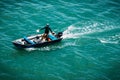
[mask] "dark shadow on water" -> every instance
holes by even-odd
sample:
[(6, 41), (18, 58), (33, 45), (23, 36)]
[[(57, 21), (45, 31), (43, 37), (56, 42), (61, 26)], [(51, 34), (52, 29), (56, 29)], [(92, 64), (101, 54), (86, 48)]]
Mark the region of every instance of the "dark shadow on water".
[(118, 62), (110, 65), (113, 65), (112, 68), (111, 68), (106, 71), (107, 73), (107, 77), (111, 80), (120, 80), (120, 62)]
[(17, 80), (17, 77), (15, 72), (11, 69), (10, 68), (9, 66), (5, 65), (5, 64), (0, 62), (0, 80)]

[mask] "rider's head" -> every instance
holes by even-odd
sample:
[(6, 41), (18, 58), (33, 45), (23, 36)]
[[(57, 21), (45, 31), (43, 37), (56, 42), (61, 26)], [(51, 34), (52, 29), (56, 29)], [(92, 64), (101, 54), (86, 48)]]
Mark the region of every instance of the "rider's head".
[(46, 27), (49, 27), (49, 24), (47, 22)]

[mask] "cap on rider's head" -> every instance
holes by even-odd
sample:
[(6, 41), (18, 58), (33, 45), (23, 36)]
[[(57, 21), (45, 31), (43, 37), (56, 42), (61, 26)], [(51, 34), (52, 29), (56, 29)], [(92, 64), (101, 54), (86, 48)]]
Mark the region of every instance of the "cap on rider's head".
[(46, 27), (49, 27), (49, 24), (47, 22)]
[(49, 26), (49, 23), (45, 24)]

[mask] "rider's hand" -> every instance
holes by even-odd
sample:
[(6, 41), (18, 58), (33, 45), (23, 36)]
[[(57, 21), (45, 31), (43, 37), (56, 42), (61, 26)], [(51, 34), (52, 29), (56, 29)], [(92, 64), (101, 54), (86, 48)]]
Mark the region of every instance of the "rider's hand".
[(36, 32), (40, 32), (39, 28), (38, 30), (37, 28)]
[(52, 32), (53, 35), (56, 35), (54, 34), (56, 33)]

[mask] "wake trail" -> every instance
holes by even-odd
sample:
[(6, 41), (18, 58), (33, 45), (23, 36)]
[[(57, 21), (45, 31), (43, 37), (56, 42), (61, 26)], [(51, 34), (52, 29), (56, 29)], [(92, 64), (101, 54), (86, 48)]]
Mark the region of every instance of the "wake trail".
[(68, 27), (63, 33), (63, 38), (65, 39), (74, 38), (78, 38), (83, 35), (88, 34), (94, 33), (96, 31), (91, 29), (93, 28), (88, 27), (80, 28), (79, 28), (72, 25)]
[(86, 24), (82, 26), (78, 26), (72, 25), (68, 26), (68, 27), (63, 33), (63, 38), (65, 39), (76, 38), (80, 38), (80, 37), (88, 34), (92, 34), (102, 32), (108, 31), (113, 29), (118, 28), (110, 25), (108, 25), (108, 26), (104, 24), (100, 23), (94, 23), (90, 25), (88, 24), (87, 26)]
[(98, 39), (101, 43), (105, 43), (116, 44), (120, 44), (120, 34), (116, 34), (116, 35), (109, 36), (101, 38), (98, 38)]

